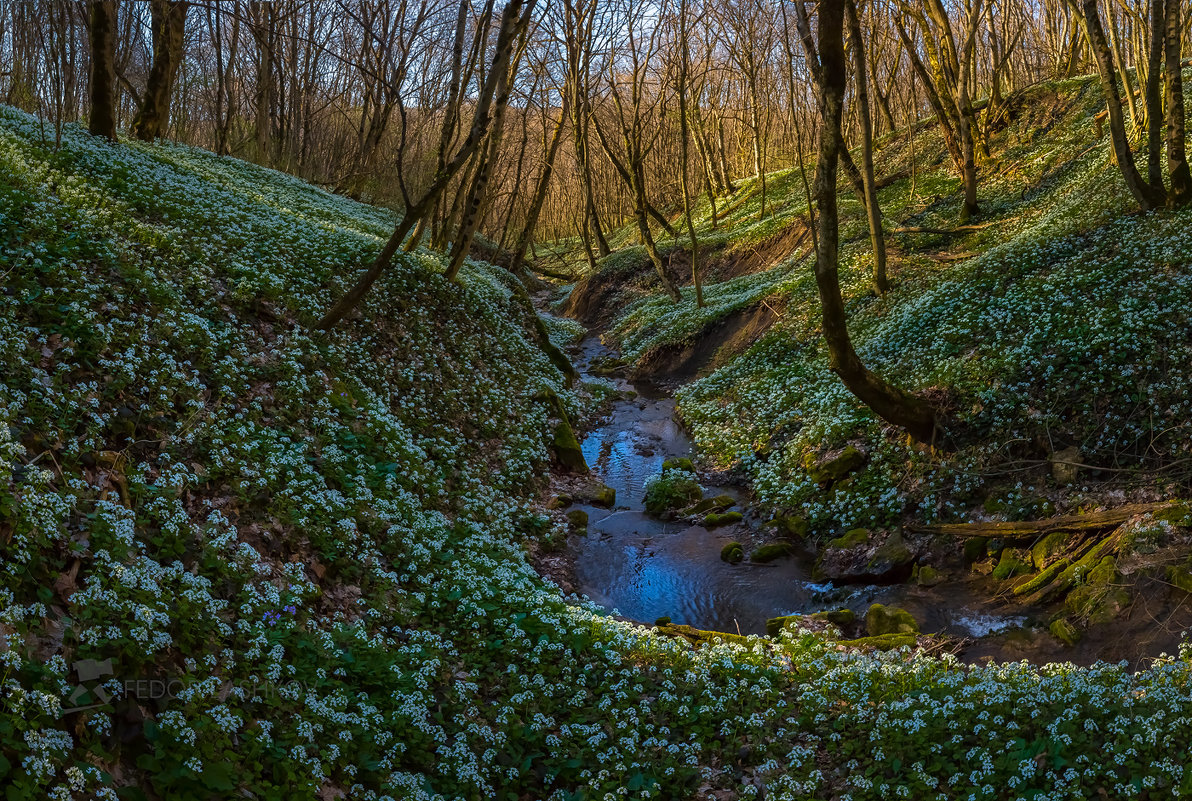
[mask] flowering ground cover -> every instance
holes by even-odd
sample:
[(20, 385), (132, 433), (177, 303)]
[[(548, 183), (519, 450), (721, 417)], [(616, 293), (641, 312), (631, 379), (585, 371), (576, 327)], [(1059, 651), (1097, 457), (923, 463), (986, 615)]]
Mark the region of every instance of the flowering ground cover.
[[(107, 143), (67, 125), (60, 148), (33, 117), (0, 107), (0, 783), (9, 799), (159, 798), (564, 799), (730, 797), (789, 799), (1178, 797), (1192, 791), (1184, 766), (1192, 740), (1187, 657), (1164, 659), (1137, 675), (1116, 666), (967, 665), (909, 654), (861, 655), (799, 630), (693, 648), (559, 592), (527, 565), (525, 543), (560, 533), (529, 501), (547, 469), (550, 390), (578, 415), (581, 400), (535, 344), (532, 310), (500, 269), (470, 261), (458, 285), (444, 281), (439, 256), (425, 251), (400, 258), (351, 324), (324, 338), (307, 327), (379, 248), (392, 215), (320, 191), (276, 172), (173, 144)], [(1125, 261), (1187, 246), (1128, 240), (1114, 231), (1175, 233), (1163, 217), (1107, 221), (1099, 235), (1058, 220), (1035, 223), (1037, 253), (1117, 241)], [(1070, 258), (1066, 268), (1041, 270), (1012, 242), (990, 262), (1038, 284), (1037, 315), (1062, 311), (1050, 288), (1083, 285), (1105, 316), (1113, 287)], [(871, 333), (901, 315), (900, 335), (917, 342), (933, 324), (961, 335), (988, 320), (960, 313), (912, 317), (913, 300), (897, 294), (889, 315), (871, 315)], [(924, 367), (873, 334), (865, 352), (913, 374)], [(790, 373), (774, 381), (775, 400), (825, 392), (809, 365), (805, 391)], [(745, 435), (727, 431), (700, 441), (728, 456)], [(1013, 383), (988, 400), (989, 415), (1012, 415)], [(1148, 343), (1105, 342), (1104, 359), (1122, 359)], [(842, 428), (872, 425), (838, 396)], [(1165, 303), (1175, 305), (1183, 263), (1173, 258)], [(773, 338), (757, 346), (777, 371), (783, 347)], [(701, 383), (687, 397), (692, 417), (711, 386)], [(574, 337), (574, 326), (550, 322), (552, 337)], [(1091, 165), (1080, 180), (1111, 188)], [(825, 412), (810, 427), (836, 437)], [(963, 363), (963, 346), (939, 370)]]

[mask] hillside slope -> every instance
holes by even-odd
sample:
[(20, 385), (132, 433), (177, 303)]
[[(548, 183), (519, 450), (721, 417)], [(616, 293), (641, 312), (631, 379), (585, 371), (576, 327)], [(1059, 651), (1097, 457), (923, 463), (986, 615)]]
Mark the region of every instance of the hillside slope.
[[(702, 378), (681, 388), (678, 405), (709, 466), (741, 469), (762, 499), (780, 512), (803, 515), (822, 537), (853, 528), (984, 516), (984, 503), (1024, 509), (1045, 499), (1064, 510), (1133, 498), (1186, 494), (1187, 462), (1192, 444), (1192, 210), (1138, 214), (1110, 157), (1108, 136), (1097, 139), (1092, 117), (1104, 106), (1092, 77), (1032, 88), (1012, 101), (1012, 118), (991, 137), (991, 157), (981, 165), (979, 224), (952, 233), (962, 194), (935, 126), (924, 121), (914, 137), (886, 137), (877, 151), (880, 196), (890, 243), (893, 291), (878, 299), (870, 287), (870, 247), (862, 208), (842, 181), (842, 282), (853, 340), (862, 359), (880, 375), (933, 399), (944, 410), (952, 439), (943, 453), (913, 446), (853, 398), (827, 367), (809, 237), (754, 263), (752, 272), (706, 286), (707, 308), (697, 309), (690, 286), (676, 305), (649, 283), (649, 272), (637, 261), (642, 280), (620, 296), (610, 331), (639, 372), (687, 378), (699, 367)], [(770, 179), (774, 216), (757, 220), (757, 187), (750, 182), (722, 203), (732, 212), (714, 230), (702, 205), (701, 233), (710, 243), (712, 266), (729, 254), (765, 251), (767, 244), (805, 229), (808, 209), (797, 170)], [(850, 443), (867, 453), (867, 465), (844, 486), (824, 489), (811, 475), (820, 456)], [(1075, 461), (1104, 469), (1084, 469), (1075, 488), (1051, 484), (1049, 460), (1061, 452), (1076, 453)], [(609, 256), (608, 274), (624, 274), (631, 250)], [(570, 302), (589, 291), (581, 281)], [(686, 243), (682, 239), (664, 244), (672, 251)]]
[(433, 253), (404, 257), (378, 286), (357, 320), (324, 340), (304, 328), (378, 248), (390, 215), (321, 192), (278, 173), (169, 143), (109, 145), (67, 125), (61, 143), (28, 115), (0, 107), (0, 570), (0, 777), (8, 798), (519, 799), (734, 797), (875, 799), (892, 797), (1072, 797), (1177, 794), (1190, 789), (1181, 754), (1190, 746), (1186, 661), (1166, 660), (1135, 676), (1118, 667), (961, 666), (946, 659), (843, 652), (821, 637), (790, 629), (778, 638), (736, 638), (696, 650), (558, 593), (526, 564), (525, 542), (557, 535), (559, 526), (524, 502), (547, 463), (548, 405), (534, 398), (552, 389), (576, 412), (577, 398), (531, 340), (531, 312), (499, 270), (472, 262), (459, 285), (446, 283)]

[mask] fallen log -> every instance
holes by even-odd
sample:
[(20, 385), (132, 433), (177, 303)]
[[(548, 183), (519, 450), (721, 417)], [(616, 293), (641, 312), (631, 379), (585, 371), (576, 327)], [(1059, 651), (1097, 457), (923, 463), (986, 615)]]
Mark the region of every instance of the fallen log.
[(1157, 503), (1131, 504), (1099, 512), (1059, 516), (1040, 520), (1016, 522), (1010, 521), (961, 523), (929, 525), (910, 525), (906, 527), (909, 531), (934, 535), (949, 535), (964, 538), (980, 537), (1004, 540), (1019, 540), (1030, 539), (1056, 531), (1089, 531), (1114, 527), (1137, 515), (1156, 512), (1173, 506), (1175, 502), (1166, 501)]
[(940, 228), (924, 226), (902, 227), (892, 229), (890, 233), (899, 234), (934, 234), (949, 235), (975, 231), (984, 229), (992, 226), (996, 223), (988, 222), (989, 223), (960, 225), (950, 228)]

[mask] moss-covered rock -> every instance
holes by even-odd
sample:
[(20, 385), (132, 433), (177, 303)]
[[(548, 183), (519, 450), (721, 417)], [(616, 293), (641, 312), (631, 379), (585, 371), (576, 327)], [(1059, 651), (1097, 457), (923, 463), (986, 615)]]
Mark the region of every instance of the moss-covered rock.
[(570, 525), (574, 529), (578, 529), (585, 528), (588, 524), (589, 520), (589, 516), (587, 512), (581, 509), (575, 509), (570, 511), (566, 515)]
[(722, 548), (720, 556), (722, 560), (731, 564), (736, 564), (744, 560), (744, 552), (742, 543), (734, 541), (728, 543)]
[(849, 648), (865, 650), (871, 649), (876, 650), (892, 650), (904, 647), (915, 647), (919, 635), (915, 633), (890, 633), (881, 635), (864, 637), (852, 640), (840, 640), (837, 645)]
[(803, 619), (803, 615), (793, 614), (774, 617), (767, 620), (766, 625), (766, 631), (768, 636), (776, 636), (788, 625), (798, 625), (799, 621)]
[(869, 609), (866, 614), (866, 630), (871, 637), (892, 634), (917, 633), (919, 629), (917, 622), (908, 611), (892, 606), (888, 607), (876, 602)]
[(673, 512), (683, 508), (700, 499), (703, 492), (693, 473), (684, 470), (670, 469), (650, 480), (646, 488), (644, 503), (647, 512), (657, 515)]
[(937, 569), (930, 565), (924, 565), (918, 568), (915, 578), (917, 585), (925, 587), (932, 587), (941, 583), (945, 580), (945, 576)]
[(749, 641), (745, 636), (723, 632), (703, 630), (687, 625), (669, 623), (656, 625), (656, 632), (662, 635), (685, 639), (693, 645), (711, 644), (720, 641), (748, 645)]
[(854, 446), (850, 444), (844, 448), (838, 453), (818, 459), (810, 453), (804, 462), (804, 466), (813, 482), (820, 484), (825, 484), (843, 479), (863, 465), (866, 459), (865, 455)]
[(1063, 618), (1058, 618), (1051, 623), (1049, 627), (1049, 631), (1057, 640), (1070, 647), (1075, 645), (1081, 639), (1081, 634), (1072, 623)]
[(846, 608), (835, 609), (816, 612), (811, 615), (812, 618), (828, 621), (841, 628), (852, 626), (856, 621), (856, 614), (853, 610)]
[(751, 561), (759, 563), (766, 563), (782, 557), (790, 555), (792, 548), (788, 543), (778, 542), (773, 542), (762, 545), (753, 550), (750, 556)]
[(1187, 593), (1192, 593), (1192, 574), (1187, 565), (1173, 565), (1168, 567), (1167, 572), (1168, 581), (1175, 587), (1180, 590)]
[(598, 481), (592, 481), (579, 489), (576, 493), (576, 500), (611, 509), (615, 504), (616, 498), (616, 490)]
[(871, 533), (869, 529), (862, 528), (858, 528), (847, 531), (843, 535), (828, 542), (828, 547), (839, 549), (851, 549), (868, 543)]
[(583, 455), (582, 448), (574, 432), (561, 399), (553, 390), (545, 390), (534, 395), (535, 399), (546, 401), (552, 408), (552, 416), (557, 419), (552, 435), (552, 449), (559, 463), (566, 468), (574, 472), (587, 473), (589, 468)]
[(1030, 554), (1023, 550), (1006, 548), (1002, 552), (1001, 556), (991, 575), (996, 579), (1005, 580), (1031, 572), (1031, 567), (1029, 562)]
[(705, 527), (712, 528), (739, 522), (743, 519), (742, 513), (737, 511), (731, 511), (722, 513), (711, 513), (705, 516), (704, 521)]
[(795, 515), (781, 515), (771, 519), (766, 523), (782, 536), (792, 539), (802, 540), (808, 536), (810, 528), (806, 519)]
[(970, 565), (984, 559), (987, 555), (987, 546), (988, 542), (987, 538), (981, 537), (974, 537), (965, 540), (963, 548), (964, 559), (966, 564)]
[(694, 473), (695, 469), (692, 460), (686, 457), (671, 458), (664, 461), (662, 467), (663, 472), (670, 470), (680, 470), (685, 472)]

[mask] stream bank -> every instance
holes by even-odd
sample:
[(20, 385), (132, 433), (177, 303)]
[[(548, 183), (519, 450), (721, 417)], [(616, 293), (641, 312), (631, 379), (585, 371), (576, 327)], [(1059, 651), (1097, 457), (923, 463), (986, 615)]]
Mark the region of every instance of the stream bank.
[(593, 473), (617, 494), (614, 505), (568, 498), (563, 511), (585, 515), (587, 523), (568, 538), (563, 555), (574, 590), (628, 619), (648, 625), (662, 618), (698, 629), (743, 634), (765, 634), (770, 618), (847, 609), (861, 622), (873, 603), (904, 609), (914, 617), (921, 631), (953, 637), (962, 659), (1045, 662), (1068, 661), (1086, 665), (1101, 659), (1139, 665), (1148, 657), (1177, 651), (1182, 632), (1192, 625), (1192, 605), (1156, 586), (1135, 594), (1134, 606), (1111, 625), (1089, 630), (1076, 644), (1064, 644), (1048, 630), (1048, 610), (1022, 605), (998, 580), (958, 564), (934, 587), (907, 580), (892, 582), (836, 582), (814, 578), (817, 552), (804, 542), (791, 542), (789, 555), (762, 564), (748, 559), (734, 565), (721, 560), (721, 549), (730, 542), (742, 542), (744, 554), (776, 537), (747, 491), (716, 475), (700, 474), (705, 498), (730, 494), (742, 520), (709, 528), (698, 516), (666, 520), (646, 512), (644, 498), (648, 481), (662, 471), (664, 461), (692, 456), (693, 444), (678, 420), (672, 394), (647, 380), (608, 376), (607, 367), (618, 355), (596, 337), (588, 337), (571, 354), (583, 378), (605, 374), (619, 392), (606, 417), (582, 437), (581, 449)]

